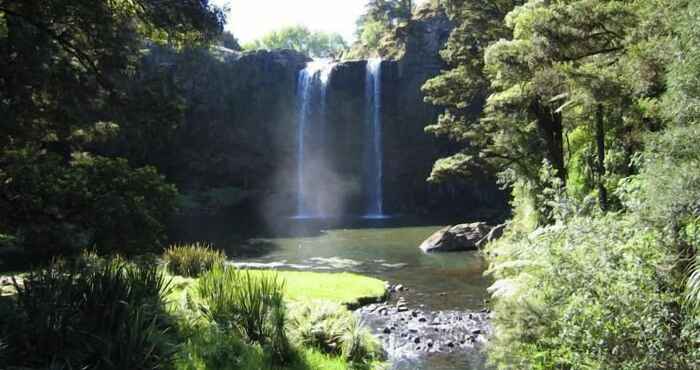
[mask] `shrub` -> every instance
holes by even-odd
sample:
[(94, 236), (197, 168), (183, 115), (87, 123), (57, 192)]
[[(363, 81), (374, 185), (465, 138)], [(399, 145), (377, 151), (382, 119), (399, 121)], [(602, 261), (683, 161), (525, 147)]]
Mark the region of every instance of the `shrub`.
[(263, 358), (259, 355), (256, 347), (247, 344), (236, 334), (228, 330), (224, 330), (216, 325), (200, 324), (186, 328), (182, 334), (187, 338), (180, 351), (177, 355), (175, 363), (177, 369), (189, 370), (194, 369), (237, 369), (244, 370), (265, 368)]
[(289, 346), (285, 332), (286, 308), (283, 299), (284, 282), (280, 280), (276, 274), (251, 274), (250, 272), (218, 265), (199, 279), (197, 289), (199, 295), (203, 302), (201, 310), (205, 317), (225, 328), (232, 328), (250, 341), (264, 345), (269, 345), (280, 361), (285, 361), (289, 352)]
[(548, 369), (553, 368), (580, 369), (586, 368), (607, 369), (663, 369), (689, 368), (680, 339), (680, 307), (679, 280), (669, 273), (675, 262), (673, 255), (664, 244), (659, 233), (650, 229), (640, 229), (634, 218), (610, 214), (602, 217), (574, 217), (567, 222), (539, 229), (529, 235), (502, 239), (488, 247), (491, 258), (490, 272), (497, 279), (491, 289), (495, 303), (493, 320), (495, 336), (490, 343), (489, 357), (500, 368)]
[(324, 302), (309, 304), (300, 304), (293, 310), (293, 314), (289, 324), (291, 336), (294, 342), (305, 347), (314, 348), (326, 354), (341, 355), (349, 361), (359, 363), (368, 362), (378, 357), (380, 347), (377, 341), (352, 313), (340, 305)]
[(189, 277), (198, 277), (203, 273), (211, 270), (214, 266), (223, 264), (226, 259), (225, 254), (221, 251), (213, 250), (210, 245), (196, 243), (189, 245), (177, 245), (169, 247), (163, 254), (163, 259), (165, 260), (168, 271), (173, 274)]
[(102, 254), (118, 253), (126, 255), (138, 254), (150, 251), (161, 252), (161, 244), (165, 237), (165, 222), (174, 213), (177, 194), (175, 187), (165, 182), (164, 178), (152, 167), (131, 168), (126, 160), (76, 154), (68, 164), (59, 156), (30, 148), (5, 153), (3, 169), (0, 173), (0, 191), (10, 203), (3, 205), (14, 212), (0, 212), (0, 230), (15, 236), (17, 244), (38, 256), (46, 257), (79, 253), (82, 249), (95, 247)]
[(170, 283), (155, 267), (139, 266), (116, 259), (101, 262), (97, 267), (87, 269), (63, 262), (55, 262), (48, 269), (30, 273), (21, 284), (16, 284), (17, 293), (16, 300), (9, 305), (11, 314), (0, 317), (0, 337), (8, 338), (6, 366), (28, 366), (59, 368), (140, 369), (159, 369), (171, 363), (172, 347), (166, 334), (167, 319), (164, 313), (163, 297), (169, 293)]

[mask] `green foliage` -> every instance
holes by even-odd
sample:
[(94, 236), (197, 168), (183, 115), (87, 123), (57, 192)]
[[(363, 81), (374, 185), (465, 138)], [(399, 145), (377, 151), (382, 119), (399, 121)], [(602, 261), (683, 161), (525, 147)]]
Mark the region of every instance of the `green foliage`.
[[(257, 344), (247, 344), (230, 331), (223, 330), (215, 326), (207, 325), (197, 325), (189, 328), (183, 333), (188, 338), (181, 351), (177, 355), (174, 369), (183, 370), (260, 370), (281, 369), (264, 348)], [(290, 362), (284, 365), (283, 369), (294, 370), (337, 370), (356, 369), (357, 365), (349, 363), (342, 358), (329, 356), (312, 349), (299, 348)]]
[(367, 364), (380, 356), (380, 347), (378, 342), (351, 312), (339, 305), (321, 301), (317, 303), (300, 303), (293, 307), (292, 314), (289, 324), (290, 330), (290, 337), (295, 344), (310, 348), (314, 348), (326, 354), (341, 355), (350, 362)]
[(21, 284), (16, 284), (17, 295), (16, 300), (10, 303), (10, 314), (3, 315), (0, 319), (1, 337), (8, 338), (5, 362), (2, 367), (25, 366), (42, 368), (158, 369), (166, 367), (171, 363), (173, 351), (172, 341), (167, 332), (167, 318), (164, 313), (164, 297), (169, 294), (170, 282), (153, 266), (131, 264), (119, 259), (97, 260), (93, 266), (57, 261), (45, 270), (33, 272), (24, 277)]
[(401, 42), (397, 36), (397, 30), (411, 22), (415, 3), (411, 0), (370, 0), (365, 7), (365, 11), (356, 22), (356, 34), (357, 40), (352, 46), (345, 58), (352, 59), (366, 58), (380, 56), (384, 57), (390, 55), (396, 57), (399, 52)]
[[(667, 80), (669, 89), (664, 98), (664, 115), (678, 124), (697, 124), (700, 120), (700, 51), (697, 47), (700, 43), (700, 31), (697, 26), (697, 21), (700, 11), (700, 4), (693, 1), (684, 2), (679, 1), (673, 3), (673, 26), (676, 36), (673, 40), (675, 54), (668, 66)], [(686, 9), (681, 5), (687, 4)]]
[(289, 347), (284, 328), (286, 309), (283, 299), (284, 283), (274, 274), (261, 275), (219, 265), (201, 277), (197, 284), (197, 292), (202, 301), (201, 310), (205, 317), (225, 328), (230, 328), (241, 334), (251, 342), (268, 345), (280, 362), (288, 361)]
[(267, 50), (280, 49), (289, 49), (298, 51), (311, 57), (324, 58), (336, 58), (340, 56), (347, 47), (346, 43), (340, 34), (335, 33), (317, 32), (312, 32), (307, 27), (300, 25), (282, 28), (279, 30), (270, 32), (260, 39), (243, 46), (247, 50), (269, 49)]
[[(132, 149), (132, 165), (145, 168), (131, 169), (126, 161), (109, 158), (110, 144), (117, 136), (130, 139), (142, 150), (144, 140), (156, 138), (182, 119), (181, 101), (171, 94), (173, 89), (154, 88), (154, 81), (139, 80), (137, 76), (144, 44), (166, 44), (176, 47), (205, 44), (219, 37), (224, 21), (223, 11), (206, 1), (192, 0), (174, 2), (164, 7), (161, 1), (108, 1), (76, 2), (62, 0), (32, 1), (0, 1), (0, 102), (0, 113), (4, 123), (0, 129), (0, 157), (2, 184), (0, 190), (0, 229), (16, 236), (19, 244), (37, 253), (47, 255), (67, 253), (92, 245), (104, 252), (132, 253), (158, 247), (163, 238), (163, 222), (173, 210), (174, 188), (166, 184), (152, 168), (144, 167), (148, 162), (143, 154)], [(131, 89), (133, 79), (144, 83), (141, 89)], [(95, 153), (108, 154), (103, 157), (93, 156)]]
[(496, 301), (494, 322), (496, 335), (492, 344), (491, 359), (502, 368), (572, 368), (644, 369), (655, 368), (675, 369), (688, 368), (687, 348), (681, 345), (677, 323), (681, 313), (679, 309), (678, 280), (666, 271), (674, 265), (674, 256), (663, 245), (660, 234), (651, 230), (640, 231), (634, 219), (609, 215), (601, 218), (573, 217), (566, 223), (540, 229), (529, 235), (514, 235), (489, 246), (487, 251), (492, 255), (490, 271), (497, 279), (490, 289)]
[(3, 160), (4, 166), (0, 173), (0, 203), (14, 211), (0, 214), (0, 225), (13, 232), (20, 244), (28, 248), (32, 253), (45, 256), (75, 253), (84, 248), (95, 248), (102, 253), (116, 253), (131, 254), (157, 251), (164, 238), (164, 224), (174, 211), (177, 192), (151, 166), (132, 170), (125, 160), (91, 156), (86, 154), (76, 155), (67, 165), (56, 155), (39, 153), (29, 149), (20, 151), (7, 152)]
[(695, 125), (688, 127), (672, 127), (659, 134), (649, 136), (644, 152), (640, 154), (638, 163), (641, 168), (638, 175), (626, 179), (626, 184), (621, 191), (625, 204), (631, 212), (635, 213), (652, 224), (667, 227), (673, 231), (677, 230), (686, 218), (700, 215), (700, 174), (697, 170), (700, 163), (700, 154), (697, 149), (697, 141), (700, 137), (700, 127)]
[[(462, 177), (469, 169), (487, 164), (493, 168), (510, 171), (509, 177), (529, 183), (534, 196), (543, 189), (544, 184), (538, 184), (540, 163), (545, 159), (555, 168), (566, 189), (573, 180), (572, 194), (582, 200), (597, 192), (601, 208), (621, 206), (617, 198), (606, 199), (615, 190), (620, 179), (631, 174), (630, 160), (634, 151), (639, 150), (643, 132), (661, 126), (658, 112), (644, 108), (653, 107), (663, 88), (663, 71), (670, 54), (665, 38), (672, 33), (666, 18), (673, 7), (661, 6), (654, 0), (638, 2), (583, 0), (546, 2), (532, 1), (444, 2), (448, 13), (457, 25), (441, 54), (451, 68), (424, 84), (425, 100), (446, 109), (437, 122), (426, 128), (427, 132), (453, 140), (462, 146), (462, 150), (448, 160), (436, 162), (435, 172)], [(434, 180), (447, 181), (451, 176), (435, 176)], [(654, 13), (655, 7), (665, 9), (660, 14)]]
[(225, 369), (234, 370), (261, 369), (265, 368), (264, 358), (257, 353), (256, 347), (252, 347), (247, 344), (238, 336), (229, 330), (225, 330), (215, 325), (200, 324), (188, 327), (180, 334), (187, 338), (181, 351), (176, 355), (175, 368), (179, 370), (189, 370), (202, 369), (221, 370)]
[(166, 249), (163, 255), (163, 260), (165, 261), (167, 270), (172, 274), (188, 277), (197, 277), (206, 272), (210, 271), (216, 266), (222, 266), (226, 259), (224, 252), (217, 250), (213, 250), (211, 245), (196, 243), (187, 245), (174, 245)]
[[(199, 292), (201, 280), (179, 277), (173, 279), (175, 291), (170, 297), (170, 301), (177, 302), (179, 332), (184, 341), (183, 348), (176, 356), (176, 369), (270, 369), (274, 368), (297, 369), (328, 369), (373, 368), (380, 364), (380, 348), (378, 342), (340, 302), (350, 300), (334, 298), (324, 289), (311, 289), (313, 284), (333, 280), (340, 285), (331, 284), (325, 288), (339, 290), (353, 282), (359, 287), (374, 280), (356, 275), (281, 271), (238, 271), (238, 278), (219, 270), (218, 283), (207, 281), (209, 301), (216, 299), (217, 312), (227, 312), (219, 315), (217, 321), (212, 321), (212, 312)], [(241, 324), (231, 323), (231, 320), (243, 321), (241, 313), (235, 315), (230, 313), (239, 310), (231, 292), (226, 286), (243, 286), (246, 272), (252, 278), (272, 280), (276, 277), (289, 281), (284, 285), (285, 300), (290, 303), (288, 312), (285, 305), (274, 306), (277, 311), (268, 310), (266, 326), (272, 328), (271, 337), (261, 343), (250, 341), (240, 328)], [(279, 353), (284, 350), (285, 355), (282, 359)], [(325, 299), (334, 299), (338, 303), (333, 303)], [(215, 273), (208, 273), (213, 280)], [(189, 291), (194, 293), (191, 297)]]

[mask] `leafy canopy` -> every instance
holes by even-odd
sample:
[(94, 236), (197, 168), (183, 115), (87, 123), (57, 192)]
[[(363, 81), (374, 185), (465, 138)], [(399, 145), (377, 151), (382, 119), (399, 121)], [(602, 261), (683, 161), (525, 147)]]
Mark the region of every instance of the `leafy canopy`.
[(243, 46), (245, 50), (253, 50), (266, 49), (270, 50), (279, 49), (289, 49), (298, 51), (311, 57), (324, 58), (338, 58), (348, 46), (340, 34), (309, 30), (306, 26), (297, 25), (282, 28), (276, 31), (272, 31), (261, 38)]

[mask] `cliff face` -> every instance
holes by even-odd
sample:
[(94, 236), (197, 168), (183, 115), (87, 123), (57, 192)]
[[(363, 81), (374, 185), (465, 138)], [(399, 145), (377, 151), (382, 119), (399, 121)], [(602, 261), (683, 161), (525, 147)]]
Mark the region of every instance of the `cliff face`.
[[(197, 52), (193, 55), (153, 52), (149, 59), (153, 68), (167, 66), (186, 100), (186, 125), (177, 131), (178, 149), (166, 172), (185, 192), (210, 188), (233, 187), (241, 190), (241, 200), (255, 211), (273, 217), (291, 216), (296, 210), (297, 177), (298, 111), (297, 91), (298, 75), (309, 59), (293, 51), (239, 53), (223, 50)], [(450, 213), (464, 215), (479, 207), (504, 208), (504, 196), (497, 189), (493, 180), (485, 176), (475, 178), (462, 184), (430, 185), (426, 181), (435, 160), (453, 151), (450, 144), (425, 134), (424, 127), (436, 120), (441, 110), (424, 102), (420, 87), (446, 67), (438, 54), (453, 27), (444, 12), (431, 8), (418, 12), (415, 20), (396, 32), (402, 33), (404, 51), (400, 59), (383, 61), (381, 69), (381, 90), (384, 167), (384, 207), (386, 213)], [(317, 156), (334, 176), (313, 178), (318, 189), (323, 189), (336, 198), (330, 212), (359, 214), (365, 210), (367, 194), (363, 180), (370, 127), (366, 118), (365, 86), (367, 61), (346, 61), (335, 66), (327, 87), (326, 122), (321, 140), (324, 149)]]
[(387, 64), (387, 87), (384, 92), (384, 98), (392, 104), (387, 107), (386, 118), (386, 136), (385, 149), (387, 180), (385, 187), (394, 191), (387, 191), (387, 205), (392, 208), (409, 211), (413, 209), (428, 212), (445, 203), (456, 204), (441, 196), (441, 186), (431, 186), (426, 181), (435, 160), (449, 151), (449, 145), (428, 135), (424, 131), (425, 126), (434, 122), (441, 111), (437, 107), (424, 103), (421, 87), (429, 79), (435, 76), (446, 67), (439, 53), (454, 26), (443, 11), (425, 8), (405, 27), (397, 30), (398, 36), (403, 40), (404, 50), (402, 57), (396, 62)]

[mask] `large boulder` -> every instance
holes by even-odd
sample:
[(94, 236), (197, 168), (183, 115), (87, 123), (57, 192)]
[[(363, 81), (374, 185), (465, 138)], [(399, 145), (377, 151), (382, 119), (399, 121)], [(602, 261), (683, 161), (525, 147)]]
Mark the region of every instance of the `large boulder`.
[(480, 242), (487, 236), (491, 229), (485, 222), (476, 222), (474, 223), (462, 224), (446, 227), (438, 231), (428, 238), (420, 245), (420, 249), (427, 253), (440, 252), (468, 251), (477, 249)]

